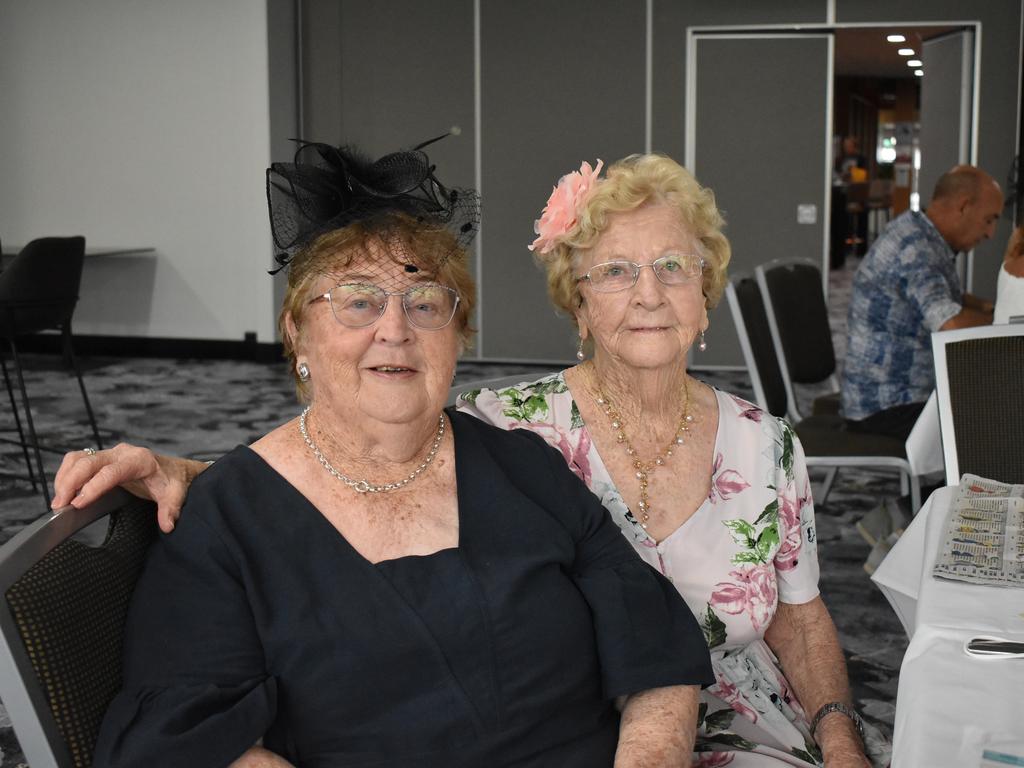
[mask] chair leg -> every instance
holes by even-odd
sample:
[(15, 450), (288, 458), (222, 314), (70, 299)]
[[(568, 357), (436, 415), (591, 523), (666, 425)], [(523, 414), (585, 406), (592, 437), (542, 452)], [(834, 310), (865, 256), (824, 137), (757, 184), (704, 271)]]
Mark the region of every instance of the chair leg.
[(6, 387), (11, 405), (20, 444), (22, 448), (28, 472), (28, 478), (32, 486), (34, 492), (38, 490), (37, 485), (37, 481), (30, 456), (27, 443), (22, 425), (18, 406), (14, 394), (4, 356), (0, 354), (0, 366), (2, 369)]
[(9, 342), (19, 387), (24, 405), (29, 440), (34, 451), (37, 464), (39, 478), (47, 508), (50, 504), (50, 497), (39, 444), (32, 417), (30, 403), (23, 376), (22, 367), (14, 339), (10, 337)]
[(905, 496), (910, 495), (910, 474), (901, 470), (900, 473), (900, 484), (901, 496)]
[(94, 414), (86, 390), (81, 372), (71, 344), (71, 330), (70, 321), (65, 324), (63, 331), (65, 352), (66, 359), (70, 361), (72, 367), (77, 378), (97, 449), (102, 449), (103, 447)]
[(825, 504), (839, 470), (839, 467), (833, 467), (828, 469), (825, 477), (823, 481), (820, 497), (816, 502), (816, 504), (821, 505)]

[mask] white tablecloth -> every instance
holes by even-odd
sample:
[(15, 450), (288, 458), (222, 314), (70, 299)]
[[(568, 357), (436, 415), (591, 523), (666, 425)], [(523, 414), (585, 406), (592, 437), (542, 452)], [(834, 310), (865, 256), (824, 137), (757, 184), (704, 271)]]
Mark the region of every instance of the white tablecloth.
[(912, 638), (901, 667), (895, 721), (893, 767), (951, 766), (973, 768), (979, 765), (983, 746), (999, 739), (1018, 739), (1024, 745), (1024, 659), (979, 660), (963, 654), (964, 641), (982, 633), (1024, 642), (1024, 589), (981, 586), (935, 578), (931, 574), (957, 487), (936, 490), (872, 577), (889, 599)]

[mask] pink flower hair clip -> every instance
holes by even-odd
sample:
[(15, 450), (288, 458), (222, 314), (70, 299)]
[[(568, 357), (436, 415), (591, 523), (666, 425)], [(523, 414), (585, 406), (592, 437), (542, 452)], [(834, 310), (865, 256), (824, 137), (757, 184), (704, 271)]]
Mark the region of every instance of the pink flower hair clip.
[(603, 166), (603, 161), (598, 159), (594, 168), (587, 162), (582, 162), (580, 170), (562, 176), (545, 205), (540, 218), (534, 222), (534, 231), (538, 236), (527, 248), (542, 255), (551, 252), (565, 236), (577, 223), (579, 210), (587, 194), (599, 180), (598, 176)]

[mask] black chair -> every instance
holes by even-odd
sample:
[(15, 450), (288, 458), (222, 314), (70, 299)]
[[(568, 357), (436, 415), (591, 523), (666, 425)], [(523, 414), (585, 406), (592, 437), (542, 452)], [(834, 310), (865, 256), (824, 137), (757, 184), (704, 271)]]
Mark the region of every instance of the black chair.
[[(24, 426), (16, 401), (6, 362), (0, 353), (0, 360), (20, 442), (23, 448), (33, 490), (39, 482), (48, 507), (50, 498), (41, 452), (16, 341), (18, 337), (53, 329), (61, 331), (64, 354), (76, 375), (96, 446), (103, 446), (78, 364), (73, 354), (71, 320), (77, 302), (84, 259), (85, 239), (80, 237), (38, 239), (27, 244), (0, 275), (0, 337), (6, 341), (11, 358), (24, 412)], [(36, 464), (34, 470), (28, 451), (34, 452)]]
[(756, 268), (755, 273), (767, 313), (768, 323), (788, 399), (787, 412), (792, 420), (799, 421), (803, 415), (798, 407), (795, 385), (819, 385), (827, 382), (833, 392), (815, 399), (812, 406), (812, 415), (835, 415), (839, 413), (839, 386), (835, 375), (837, 367), (823, 285), (822, 271), (812, 261), (802, 259), (774, 260)]
[(976, 327), (932, 333), (932, 342), (947, 485), (957, 484), (965, 472), (1008, 483), (1024, 483), (1024, 339), (1024, 324), (1011, 324)]
[[(845, 466), (882, 468), (896, 470), (900, 474), (902, 494), (910, 494), (914, 513), (920, 507), (920, 460), (915, 455), (907, 456), (911, 441), (904, 442), (888, 436), (847, 431), (845, 420), (836, 414), (818, 414), (790, 420), (803, 446), (808, 467), (822, 467), (829, 470), (817, 502), (824, 504), (838, 469)], [(789, 392), (782, 374), (780, 358), (776, 355), (769, 330), (769, 316), (763, 301), (763, 293), (754, 277), (736, 276), (726, 287), (726, 294), (746, 364), (752, 378), (757, 405), (777, 417), (789, 417)]]
[[(129, 601), (149, 547), (157, 534), (155, 505), (117, 489), (81, 511), (68, 506), (42, 517), (0, 548), (0, 666), (0, 693), (27, 761), (34, 768), (89, 768), (103, 714), (121, 686), (122, 638)], [(106, 537), (99, 547), (71, 538), (77, 531), (109, 515)]]

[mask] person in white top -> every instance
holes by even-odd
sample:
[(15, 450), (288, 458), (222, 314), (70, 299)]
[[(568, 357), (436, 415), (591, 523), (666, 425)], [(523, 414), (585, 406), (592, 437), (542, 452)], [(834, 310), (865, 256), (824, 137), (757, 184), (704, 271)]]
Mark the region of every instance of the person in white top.
[(993, 324), (1006, 324), (1014, 316), (1024, 316), (1024, 224), (1016, 228), (1010, 237), (998, 278)]

